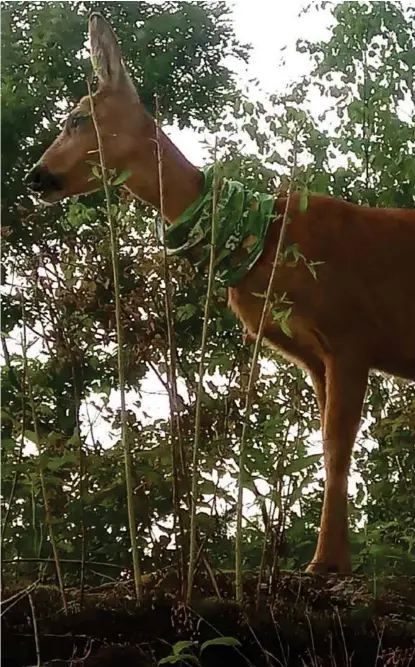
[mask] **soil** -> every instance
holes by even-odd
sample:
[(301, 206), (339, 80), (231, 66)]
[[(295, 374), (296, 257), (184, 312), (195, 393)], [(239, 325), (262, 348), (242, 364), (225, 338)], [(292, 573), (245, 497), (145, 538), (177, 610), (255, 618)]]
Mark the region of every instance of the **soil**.
[[(26, 667), (37, 665), (52, 667), (155, 667), (161, 659), (173, 654), (173, 646), (182, 640), (195, 643), (184, 651), (194, 656), (182, 661), (176, 656), (169, 664), (209, 667), (347, 667), (415, 667), (415, 578), (387, 577), (381, 579), (364, 576), (314, 575), (282, 573), (275, 579), (272, 592), (263, 589), (258, 600), (256, 576), (246, 576), (244, 604), (234, 603), (233, 573), (216, 573), (216, 595), (210, 580), (199, 577), (191, 605), (184, 605), (178, 593), (178, 581), (175, 572), (146, 575), (143, 603), (137, 608), (132, 582), (117, 582), (84, 592), (82, 606), (79, 589), (66, 590), (68, 610), (65, 614), (59, 590), (53, 586), (38, 585), (34, 588), (10, 587), (3, 591), (2, 614), (2, 667)], [(223, 645), (209, 644), (201, 651), (203, 643), (213, 639)], [(236, 640), (237, 646), (225, 646), (223, 642)], [(35, 633), (33, 617), (38, 628)]]

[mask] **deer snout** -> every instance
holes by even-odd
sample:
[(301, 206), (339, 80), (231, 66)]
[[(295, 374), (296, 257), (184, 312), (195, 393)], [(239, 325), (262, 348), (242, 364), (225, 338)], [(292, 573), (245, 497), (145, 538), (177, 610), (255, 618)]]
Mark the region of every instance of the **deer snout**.
[(41, 164), (37, 164), (33, 168), (25, 177), (25, 181), (29, 189), (40, 194), (60, 190), (61, 188), (60, 178), (49, 171), (47, 167)]

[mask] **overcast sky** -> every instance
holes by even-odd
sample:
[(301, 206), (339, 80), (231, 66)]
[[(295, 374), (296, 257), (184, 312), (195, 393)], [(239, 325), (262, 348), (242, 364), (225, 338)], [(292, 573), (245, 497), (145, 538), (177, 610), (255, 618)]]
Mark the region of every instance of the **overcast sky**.
[[(310, 62), (307, 56), (296, 53), (295, 46), (298, 38), (314, 40), (327, 38), (330, 34), (330, 27), (333, 21), (329, 9), (319, 10), (316, 3), (311, 3), (313, 7), (305, 14), (299, 15), (310, 3), (304, 0), (291, 0), (283, 5), (275, 0), (226, 0), (232, 11), (232, 20), (236, 36), (241, 43), (247, 43), (252, 46), (249, 63), (231, 59), (225, 64), (237, 74), (238, 81), (242, 88), (250, 89), (257, 99), (259, 91), (250, 82), (256, 79), (264, 95), (283, 91), (289, 82), (297, 79), (310, 69)], [(180, 130), (169, 127), (168, 134), (190, 161), (201, 167), (204, 161), (204, 153), (201, 146), (201, 136), (190, 129)], [(281, 48), (285, 48), (284, 56), (288, 65), (282, 66)]]

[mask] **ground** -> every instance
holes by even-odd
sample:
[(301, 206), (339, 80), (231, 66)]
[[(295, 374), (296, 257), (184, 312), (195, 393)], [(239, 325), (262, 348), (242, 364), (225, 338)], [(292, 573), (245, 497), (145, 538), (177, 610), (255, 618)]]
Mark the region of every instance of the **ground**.
[[(58, 588), (39, 584), (31, 593), (37, 629), (35, 634), (28, 589), (16, 586), (4, 588), (2, 607), (2, 667), (24, 667), (38, 664), (35, 638), (37, 634), (41, 665), (57, 667), (154, 667), (160, 659), (172, 654), (172, 645), (181, 640), (194, 640), (194, 654), (200, 661), (174, 662), (179, 665), (272, 667), (276, 666), (291, 667), (358, 667), (415, 666), (415, 578), (320, 575), (282, 573), (276, 578), (272, 595), (265, 589), (258, 600), (256, 575), (248, 575), (245, 582), (246, 596), (242, 607), (233, 602), (233, 574), (217, 572), (216, 579), (222, 598), (216, 596), (209, 580), (199, 577), (191, 606), (183, 605), (177, 593), (177, 576), (172, 572), (147, 577), (142, 607), (135, 607), (132, 582), (121, 582), (86, 590), (81, 610), (79, 590), (68, 588), (68, 614), (64, 613)], [(231, 637), (240, 641), (239, 647), (209, 646), (200, 653), (202, 642), (222, 636)]]

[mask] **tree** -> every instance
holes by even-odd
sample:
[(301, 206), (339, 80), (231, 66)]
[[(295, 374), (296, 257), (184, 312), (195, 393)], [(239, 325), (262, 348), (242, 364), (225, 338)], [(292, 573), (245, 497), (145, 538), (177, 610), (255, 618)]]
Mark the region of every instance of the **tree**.
[[(8, 292), (3, 300), (3, 336), (6, 361), (3, 371), (3, 502), (8, 511), (4, 545), (4, 557), (50, 557), (39, 473), (45, 477), (60, 553), (76, 560), (84, 559), (129, 567), (130, 561), (117, 396), (114, 295), (107, 228), (99, 194), (51, 209), (35, 208), (23, 185), (22, 174), (49, 143), (61, 110), (84, 94), (87, 61), (77, 56), (84, 43), (86, 8), (81, 2), (34, 3), (3, 4), (3, 172), (3, 279)], [(219, 158), (226, 161), (227, 173), (270, 193), (291, 168), (293, 131), (300, 126), (299, 187), (365, 202), (413, 207), (414, 164), (410, 160), (414, 116), (410, 67), (414, 12), (404, 12), (397, 3), (341, 3), (331, 8), (336, 23), (328, 43), (298, 43), (298, 49), (313, 58), (314, 71), (283, 94), (255, 104), (241, 94), (221, 60), (229, 53), (245, 59), (248, 50), (236, 42), (224, 3), (87, 3), (109, 17), (121, 39), (129, 69), (138, 80), (142, 98), (150, 108), (157, 88), (164, 120), (185, 124), (202, 122), (219, 133)], [(121, 293), (123, 308), (130, 433), (133, 441), (136, 513), (143, 566), (147, 571), (176, 562), (174, 548), (182, 537), (173, 505), (173, 483), (178, 483), (183, 530), (187, 531), (190, 446), (194, 432), (195, 396), (206, 280), (185, 263), (172, 261), (180, 401), (180, 470), (174, 471), (169, 441), (170, 417), (151, 421), (142, 413), (143, 379), (152, 371), (165, 385), (168, 353), (161, 253), (151, 229), (155, 215), (123, 195), (114, 208), (120, 235)], [(318, 437), (317, 407), (310, 384), (299, 369), (264, 350), (253, 415), (257, 427), (249, 440), (245, 485), (250, 493), (246, 534), (246, 566), (299, 566), (310, 559), (318, 522), (321, 484), (315, 482), (319, 456), (309, 452), (309, 439)], [(234, 485), (249, 354), (233, 315), (226, 309), (226, 293), (217, 287), (207, 352), (209, 377), (204, 386), (202, 436), (199, 459), (199, 537), (212, 566), (232, 566), (232, 531), (235, 512)], [(393, 540), (393, 561), (386, 550), (381, 556), (386, 566), (412, 568), (412, 534), (408, 526), (411, 478), (395, 477), (396, 457), (411, 471), (413, 424), (402, 397), (412, 400), (413, 388), (374, 377), (366, 408), (374, 421), (368, 432), (382, 448), (358, 451), (356, 462), (364, 484), (351, 508), (355, 531), (356, 564), (375, 565), (370, 543), (381, 531)], [(318, 119), (309, 110), (309, 94), (315, 88), (327, 101), (327, 111)], [(387, 509), (382, 483), (403, 500)], [(27, 363), (19, 345), (23, 328), (36, 346), (27, 348)], [(79, 581), (78, 565), (64, 567), (68, 581)], [(29, 453), (24, 446), (32, 439), (39, 445), (40, 453)], [(252, 154), (243, 147), (247, 136), (257, 144)], [(388, 392), (390, 401), (380, 410), (378, 398)], [(90, 572), (87, 581), (100, 581), (101, 575)], [(34, 413), (41, 442), (36, 441)], [(371, 526), (361, 531), (361, 518)], [(28, 398), (33, 391), (34, 412)]]
[[(108, 452), (81, 416), (86, 396), (100, 396), (107, 419), (117, 419), (117, 412), (107, 408), (109, 393), (117, 386), (114, 348), (114, 303), (107, 229), (96, 197), (90, 197), (90, 204), (65, 204), (50, 211), (34, 208), (23, 183), (23, 173), (45, 148), (62, 111), (86, 92), (86, 60), (78, 57), (84, 42), (87, 9), (83, 3), (5, 3), (3, 10), (3, 136), (4, 163), (9, 166), (3, 173), (4, 268), (3, 279), (9, 290), (3, 301), (3, 335), (7, 363), (3, 370), (4, 497), (6, 502), (11, 493), (23, 503), (12, 502), (7, 520), (7, 555), (45, 555), (49, 553), (40, 498), (39, 465), (46, 477), (53, 515), (56, 519), (59, 548), (79, 556), (84, 533), (78, 529), (80, 518), (92, 530), (88, 545), (93, 555), (111, 560), (120, 551), (128, 564), (128, 539), (119, 444)], [(154, 91), (158, 90), (163, 118), (183, 126), (206, 117), (214, 119), (225, 109), (236, 88), (231, 73), (221, 62), (229, 53), (245, 58), (248, 50), (237, 43), (229, 23), (229, 12), (224, 4), (193, 3), (154, 5), (143, 3), (94, 3), (89, 9), (101, 9), (110, 18), (121, 39), (129, 69), (139, 80), (142, 99), (151, 107)], [(154, 238), (146, 231), (152, 214), (144, 207), (121, 202), (122, 284), (128, 364), (127, 384), (139, 391), (141, 381), (150, 368), (161, 368), (167, 350), (165, 317), (160, 289), (161, 269)], [(131, 425), (136, 447), (141, 452), (136, 469), (139, 523), (149, 536), (154, 515), (163, 518), (172, 514), (169, 451), (163, 450), (168, 424), (156, 424), (153, 429), (144, 428), (131, 410)], [(180, 274), (181, 290), (177, 310), (178, 338), (197, 348), (201, 313), (187, 305), (201, 300), (191, 272)], [(9, 351), (10, 336), (20, 336), (23, 328), (45, 355), (25, 361), (19, 348)], [(40, 457), (26, 454), (22, 438), (35, 440), (41, 451)], [(23, 323), (21, 291), (15, 289), (14, 279), (23, 290), (25, 315)], [(29, 398), (32, 391), (37, 424), (36, 430)], [(149, 487), (157, 489), (149, 506), (147, 496)], [(144, 246), (137, 247), (137, 236), (148, 240)], [(108, 532), (118, 525), (120, 531), (115, 537)], [(195, 367), (190, 364), (186, 372), (194, 377)], [(79, 478), (88, 476), (83, 492)], [(230, 318), (221, 308), (221, 319)], [(80, 444), (78, 429), (84, 427)], [(88, 433), (93, 442), (84, 444)]]

